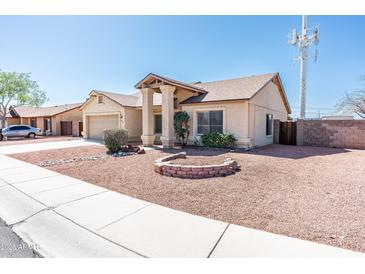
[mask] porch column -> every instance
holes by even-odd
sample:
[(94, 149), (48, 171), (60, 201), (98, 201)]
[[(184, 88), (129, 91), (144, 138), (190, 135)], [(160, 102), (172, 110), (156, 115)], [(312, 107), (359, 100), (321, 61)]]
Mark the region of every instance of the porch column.
[[(89, 127), (88, 120), (89, 120), (87, 116), (84, 113), (83, 116), (83, 133), (82, 137), (86, 139), (88, 138), (88, 131)], [(51, 119), (50, 117), (49, 124), (50, 124), (49, 127), (50, 132), (52, 132)]]
[(161, 141), (164, 148), (168, 148), (173, 146), (176, 138), (175, 139), (174, 126), (174, 92), (176, 88), (174, 86), (166, 85), (165, 85), (160, 87), (160, 88), (162, 95), (162, 132)]
[(154, 116), (153, 115), (153, 98), (154, 90), (150, 88), (143, 88), (142, 90), (141, 88), (142, 96), (142, 116), (143, 134), (141, 137), (144, 146), (152, 146), (154, 143), (155, 137), (154, 133), (153, 120)]

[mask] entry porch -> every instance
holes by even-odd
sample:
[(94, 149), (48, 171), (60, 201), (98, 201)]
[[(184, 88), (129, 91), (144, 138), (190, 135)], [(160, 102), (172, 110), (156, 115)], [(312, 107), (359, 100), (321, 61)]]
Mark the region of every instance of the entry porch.
[[(176, 140), (174, 129), (174, 113), (181, 110), (180, 102), (181, 102), (192, 96), (196, 96), (207, 92), (194, 86), (156, 75), (151, 73), (134, 86), (141, 90), (142, 96), (142, 134), (141, 138), (144, 146), (151, 146), (155, 143), (156, 137), (155, 126), (155, 117), (156, 107), (160, 106), (161, 112), (161, 126), (162, 130), (160, 140), (164, 148), (168, 148), (173, 146)], [(153, 102), (154, 93), (161, 93), (161, 102)]]

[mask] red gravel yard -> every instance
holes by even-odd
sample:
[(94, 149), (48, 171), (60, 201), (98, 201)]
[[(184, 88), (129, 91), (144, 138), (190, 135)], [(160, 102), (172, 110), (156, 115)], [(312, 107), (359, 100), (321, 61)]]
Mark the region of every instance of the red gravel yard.
[[(241, 166), (241, 170), (234, 175), (223, 177), (191, 180), (162, 176), (154, 172), (154, 161), (159, 158), (180, 151), (146, 151), (146, 154), (116, 158), (111, 156), (99, 159), (51, 165), (46, 168), (141, 199), (194, 214), (200, 215), (215, 219), (271, 232), (318, 242), (359, 251), (365, 252), (365, 151), (325, 148), (272, 145), (244, 153), (238, 153), (221, 150), (208, 150), (186, 149), (190, 163), (201, 162), (206, 157), (208, 163), (222, 162), (225, 158), (232, 158)], [(82, 147), (26, 153), (11, 155), (15, 158), (39, 165), (43, 161), (66, 159), (99, 155), (106, 152), (102, 146), (86, 146)]]
[(8, 140), (4, 140), (0, 141), (0, 146), (16, 145), (25, 144), (37, 143), (46, 142), (65, 141), (81, 139), (79, 137), (65, 136), (37, 136), (34, 138), (28, 138), (22, 137), (8, 138)]

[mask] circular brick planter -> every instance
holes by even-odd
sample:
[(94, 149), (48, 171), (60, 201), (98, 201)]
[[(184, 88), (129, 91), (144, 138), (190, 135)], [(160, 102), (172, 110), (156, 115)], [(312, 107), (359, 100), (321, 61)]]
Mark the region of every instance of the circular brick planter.
[(237, 162), (231, 159), (226, 159), (222, 164), (216, 165), (193, 166), (174, 164), (170, 161), (181, 158), (186, 158), (186, 153), (184, 152), (175, 154), (165, 157), (161, 158), (155, 161), (155, 172), (156, 172), (162, 175), (174, 177), (187, 178), (194, 179), (216, 177), (222, 177), (233, 174), (240, 169), (240, 168)]

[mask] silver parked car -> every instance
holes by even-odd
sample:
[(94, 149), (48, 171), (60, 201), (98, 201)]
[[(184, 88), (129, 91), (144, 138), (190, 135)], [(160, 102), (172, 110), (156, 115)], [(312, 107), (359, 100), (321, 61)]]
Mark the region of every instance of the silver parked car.
[(35, 135), (40, 135), (42, 134), (41, 129), (26, 125), (13, 125), (2, 129), (0, 133), (0, 140), (1, 140), (5, 137), (9, 138), (14, 137), (19, 137), (34, 138), (37, 136)]

